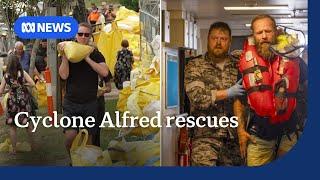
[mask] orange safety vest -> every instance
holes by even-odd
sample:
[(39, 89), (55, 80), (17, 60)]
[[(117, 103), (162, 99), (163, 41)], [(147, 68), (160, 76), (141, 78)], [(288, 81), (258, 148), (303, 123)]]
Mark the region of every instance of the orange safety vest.
[(257, 52), (253, 37), (249, 37), (244, 46), (244, 50), (239, 62), (239, 69), (243, 77), (243, 85), (248, 95), (248, 102), (252, 110), (254, 110), (257, 115), (264, 117), (270, 117), (270, 122), (273, 124), (280, 123), (289, 120), (296, 106), (296, 93), (298, 88), (300, 71), (298, 59), (289, 59), (284, 57), (276, 56), (273, 61), (264, 60)]

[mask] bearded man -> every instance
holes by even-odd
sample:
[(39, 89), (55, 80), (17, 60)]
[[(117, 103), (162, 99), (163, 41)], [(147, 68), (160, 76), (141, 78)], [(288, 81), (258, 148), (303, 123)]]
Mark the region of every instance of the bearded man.
[[(208, 34), (208, 39), (207, 52), (200, 57), (192, 60), (188, 63), (185, 69), (185, 77), (184, 81), (186, 93), (190, 101), (191, 109), (191, 115), (195, 117), (204, 116), (216, 116), (218, 119), (223, 116), (230, 117), (234, 115), (233, 111), (233, 107), (236, 97), (243, 95), (245, 92), (239, 80), (242, 76), (238, 71), (237, 62), (232, 60), (228, 54), (231, 43), (231, 31), (229, 25), (223, 22), (216, 22), (211, 25)], [(192, 135), (191, 166), (233, 166), (242, 165), (242, 160), (240, 156), (237, 133), (235, 128), (210, 128), (206, 126), (204, 127), (194, 127)]]
[[(260, 166), (268, 163), (276, 158), (285, 154), (294, 146), (300, 133), (298, 130), (299, 119), (296, 112), (297, 98), (297, 92), (299, 88), (300, 70), (300, 62), (298, 58), (290, 59), (276, 55), (271, 51), (270, 47), (276, 43), (277, 31), (275, 20), (270, 15), (258, 15), (252, 21), (251, 26), (253, 34), (244, 45), (244, 50), (239, 62), (239, 69), (243, 77), (243, 85), (247, 93), (248, 102), (250, 109), (250, 114), (249, 118), (244, 117), (244, 111), (243, 107), (236, 110), (236, 114), (239, 118), (238, 134), (241, 154), (246, 160), (248, 166)], [(249, 119), (248, 123), (246, 119)]]

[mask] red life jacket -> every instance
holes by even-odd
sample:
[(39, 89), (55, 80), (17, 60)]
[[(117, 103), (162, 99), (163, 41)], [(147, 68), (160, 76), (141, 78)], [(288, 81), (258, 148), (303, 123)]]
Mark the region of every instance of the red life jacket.
[(298, 59), (289, 59), (278, 56), (276, 56), (272, 62), (265, 60), (260, 56), (257, 53), (253, 38), (250, 36), (244, 45), (244, 50), (239, 62), (239, 69), (243, 77), (243, 85), (248, 95), (248, 102), (250, 106), (255, 112), (258, 115), (264, 117), (270, 117), (270, 121), (272, 124), (279, 123), (289, 120), (293, 111), (295, 110), (296, 104), (296, 99), (295, 95), (297, 91), (299, 82), (299, 63)]

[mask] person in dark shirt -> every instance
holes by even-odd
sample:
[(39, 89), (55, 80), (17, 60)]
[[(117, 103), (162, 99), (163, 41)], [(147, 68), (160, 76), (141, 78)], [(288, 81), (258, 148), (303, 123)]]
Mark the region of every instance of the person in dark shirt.
[[(81, 61), (77, 63), (70, 63), (66, 57), (62, 55), (62, 62), (59, 68), (59, 74), (62, 79), (66, 80), (66, 93), (64, 98), (63, 107), (63, 115), (69, 117), (76, 116), (80, 116), (84, 119), (91, 115), (96, 121), (97, 117), (97, 100), (98, 80), (98, 76), (105, 77), (109, 74), (109, 70), (106, 64), (103, 55), (95, 48), (88, 56)], [(76, 37), (76, 41), (81, 44), (88, 45), (92, 32), (91, 26), (87, 23), (80, 23)], [(70, 127), (64, 129), (65, 137), (65, 145), (69, 153), (73, 141), (76, 136), (79, 130), (78, 128), (74, 128)], [(91, 128), (86, 128), (89, 133), (88, 145), (92, 143), (92, 136), (97, 133), (97, 126)], [(62, 51), (64, 46), (60, 47)]]

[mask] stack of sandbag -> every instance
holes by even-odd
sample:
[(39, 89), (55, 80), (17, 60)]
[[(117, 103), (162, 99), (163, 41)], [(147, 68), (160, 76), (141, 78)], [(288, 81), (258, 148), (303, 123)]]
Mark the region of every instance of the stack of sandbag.
[(139, 13), (125, 8), (123, 5), (117, 12), (116, 18), (114, 22), (106, 25), (103, 29), (104, 30), (93, 34), (95, 44), (96, 44), (100, 52), (102, 53), (106, 60), (106, 63), (110, 69), (113, 76), (114, 74), (114, 66), (116, 62), (117, 54), (118, 51), (121, 50), (121, 41), (124, 39), (128, 40), (129, 44), (129, 49), (133, 52), (134, 59), (138, 60), (140, 57), (140, 24)]
[[(120, 91), (119, 98), (117, 105), (117, 110), (121, 112), (129, 111), (131, 116), (136, 116), (138, 117), (147, 116), (150, 118), (156, 116), (156, 112), (160, 110), (160, 78), (152, 78), (148, 80), (143, 80), (137, 81), (137, 85), (134, 90), (131, 90), (131, 87), (126, 87)], [(121, 131), (127, 131), (121, 133), (127, 135), (140, 136), (147, 136), (155, 133), (159, 131), (159, 128), (150, 126), (146, 128), (138, 127), (133, 128), (122, 128)]]

